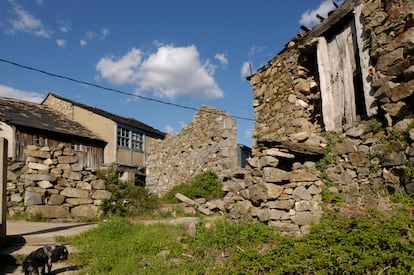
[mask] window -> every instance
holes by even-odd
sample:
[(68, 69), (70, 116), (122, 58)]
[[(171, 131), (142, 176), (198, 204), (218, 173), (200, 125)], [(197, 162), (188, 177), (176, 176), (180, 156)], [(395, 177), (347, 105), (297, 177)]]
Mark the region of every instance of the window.
[(76, 142), (72, 142), (71, 147), (73, 150), (78, 151), (84, 151), (82, 150), (83, 148), (83, 147), (81, 143)]
[(136, 132), (123, 127), (118, 127), (117, 132), (117, 143), (118, 147), (127, 148), (132, 149), (130, 150), (143, 151), (144, 149), (144, 135), (141, 133)]
[(143, 151), (143, 135), (135, 132), (132, 132), (131, 145), (132, 149), (134, 150)]
[(129, 146), (129, 130), (125, 128), (119, 127), (118, 126), (117, 133), (117, 143), (118, 147), (124, 147), (128, 148)]
[(36, 135), (35, 138), (35, 142), (34, 140), (35, 145), (44, 146), (48, 145), (47, 144), (47, 138), (45, 137)]

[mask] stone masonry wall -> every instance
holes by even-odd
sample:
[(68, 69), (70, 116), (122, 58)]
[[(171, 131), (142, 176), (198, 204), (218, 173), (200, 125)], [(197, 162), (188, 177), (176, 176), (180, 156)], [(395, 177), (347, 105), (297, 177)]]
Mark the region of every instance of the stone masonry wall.
[(159, 196), (163, 195), (175, 186), (202, 172), (209, 170), (216, 172), (220, 175), (227, 175), (231, 174), (231, 170), (236, 168), (237, 164), (237, 147), (236, 124), (234, 119), (225, 112), (209, 106), (202, 106), (195, 114), (190, 124), (185, 126), (178, 134), (168, 134), (163, 141), (158, 141), (149, 149), (146, 164), (147, 169), (146, 176), (146, 186), (149, 191)]
[(48, 218), (67, 218), (90, 217), (95, 216), (99, 214), (99, 206), (103, 200), (111, 198), (111, 193), (107, 191), (105, 181), (97, 178), (93, 172), (85, 169), (80, 162), (81, 155), (79, 155), (73, 150), (60, 145), (55, 148), (51, 148), (47, 146), (41, 147), (32, 145), (26, 147), (25, 152), (27, 156), (26, 162), (9, 163), (7, 173), (7, 202), (9, 214), (13, 214), (26, 211), (29, 215), (38, 215)]
[(317, 75), (317, 68), (309, 55), (303, 54), (299, 46), (300, 37), (289, 42), (284, 50), (273, 58), (269, 63), (249, 79), (254, 93), (255, 126), (253, 156), (249, 161), (244, 180), (226, 184), (229, 193), (225, 196), (232, 198), (230, 205), (226, 206), (227, 211), (235, 218), (246, 217), (256, 219), (272, 225), (285, 232), (302, 233), (307, 232), (310, 223), (318, 221), (322, 214), (321, 204), (325, 190), (333, 194), (340, 194), (347, 199), (342, 211), (358, 211), (359, 207), (380, 206), (380, 201), (387, 197), (383, 190), (391, 193), (397, 190), (413, 193), (414, 139), (413, 121), (414, 101), (414, 2), (410, 0), (367, 0), (358, 2), (363, 4), (364, 27), (369, 39), (365, 46), (370, 48), (372, 84), (380, 111), (377, 116), (345, 127), (342, 134), (324, 132), (321, 116), (321, 98)]

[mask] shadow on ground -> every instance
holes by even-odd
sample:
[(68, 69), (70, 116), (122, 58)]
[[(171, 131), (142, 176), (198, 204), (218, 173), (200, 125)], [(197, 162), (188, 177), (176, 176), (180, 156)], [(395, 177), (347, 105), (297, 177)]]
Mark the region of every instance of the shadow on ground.
[(26, 241), (21, 235), (14, 235), (10, 236), (6, 236), (6, 240), (5, 241), (2, 245), (0, 256), (0, 274), (4, 274), (14, 272), (21, 263), (22, 259), (18, 259), (15, 257), (11, 255), (11, 253), (17, 250), (18, 250), (25, 245)]
[[(15, 252), (22, 249), (27, 246), (33, 245), (31, 241), (38, 239), (39, 242), (35, 241), (35, 245), (44, 245), (52, 243), (56, 243), (54, 239), (58, 234), (52, 234), (55, 233), (62, 232), (63, 235), (68, 232), (76, 231), (77, 228), (81, 228), (85, 226), (91, 225), (91, 223), (82, 223), (63, 225), (55, 225), (50, 222), (50, 228), (41, 229), (35, 228), (31, 229), (29, 223), (27, 224), (22, 224), (23, 227), (19, 227), (18, 234), (13, 234), (13, 231), (11, 235), (7, 235), (6, 240), (0, 244), (0, 275), (7, 274), (20, 274), (20, 270), (20, 266), (25, 256), (26, 256), (32, 251), (25, 251), (21, 253), (23, 255), (17, 255)], [(68, 265), (63, 263), (61, 264), (52, 264), (57, 268), (53, 270), (53, 274), (65, 274), (79, 270), (82, 267), (75, 265)], [(19, 269), (19, 273), (16, 273)]]

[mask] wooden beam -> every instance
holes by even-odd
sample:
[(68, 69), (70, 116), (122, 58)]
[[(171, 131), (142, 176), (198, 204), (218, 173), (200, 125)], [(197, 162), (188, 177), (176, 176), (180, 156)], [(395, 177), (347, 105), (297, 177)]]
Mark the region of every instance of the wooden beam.
[(309, 43), (312, 39), (322, 35), (347, 15), (353, 11), (353, 10), (361, 0), (345, 0), (343, 4), (328, 17), (324, 20), (324, 22), (318, 25), (309, 32), (307, 34), (301, 41), (298, 42), (299, 46), (304, 46)]
[(319, 14), (316, 14), (316, 17), (322, 22), (325, 18)]
[(312, 29), (305, 25), (301, 25), (300, 28), (306, 32), (308, 32), (312, 30)]

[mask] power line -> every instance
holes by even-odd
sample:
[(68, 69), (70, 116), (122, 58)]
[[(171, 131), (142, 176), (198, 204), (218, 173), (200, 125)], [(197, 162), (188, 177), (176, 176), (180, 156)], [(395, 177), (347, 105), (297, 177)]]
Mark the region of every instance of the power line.
[[(145, 100), (154, 102), (179, 108), (191, 110), (196, 111), (204, 111), (202, 112), (218, 115), (218, 113), (213, 112), (205, 110), (198, 110), (197, 108), (183, 105), (170, 102), (148, 97), (142, 96), (116, 89), (103, 86), (85, 81), (80, 80), (70, 77), (50, 72), (32, 67), (1, 58), (0, 57), (0, 62), (6, 63), (21, 68), (33, 71), (44, 74), (49, 76), (66, 80), (85, 85), (94, 87), (100, 89), (113, 92), (120, 94), (139, 98)], [(237, 119), (250, 121), (254, 121), (254, 119), (238, 116), (230, 115), (230, 117)]]

